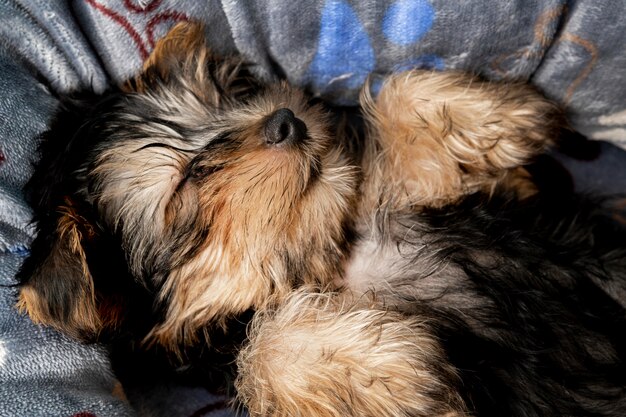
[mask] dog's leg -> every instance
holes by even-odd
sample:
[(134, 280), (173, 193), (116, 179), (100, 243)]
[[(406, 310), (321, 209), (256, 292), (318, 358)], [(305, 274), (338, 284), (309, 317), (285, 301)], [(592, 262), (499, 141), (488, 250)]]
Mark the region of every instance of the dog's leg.
[(366, 178), (364, 192), (367, 201), (374, 207), (386, 202), (378, 199), (390, 199), (393, 206), (440, 206), (454, 201), (465, 194), (480, 190), (490, 191), (497, 183), (512, 188), (522, 197), (532, 192), (527, 173), (521, 167), (546, 150), (556, 135), (556, 128), (561, 125), (561, 117), (557, 108), (529, 86), (518, 84), (501, 84), (484, 82), (464, 74), (413, 71), (392, 76), (386, 81), (375, 99), (366, 90), (362, 95), (362, 104), (371, 142), (364, 159)]
[(324, 294), (299, 291), (292, 294), (277, 310), (258, 313), (249, 328), (250, 342), (240, 353), (237, 363), (239, 375), (236, 382), (239, 398), (253, 416), (294, 417), (339, 417), (350, 416), (373, 417), (418, 416), (459, 417), (466, 416), (466, 406), (455, 388), (458, 381), (454, 368), (448, 363), (438, 341), (426, 324), (419, 319), (406, 317), (363, 295), (356, 299), (347, 294)]

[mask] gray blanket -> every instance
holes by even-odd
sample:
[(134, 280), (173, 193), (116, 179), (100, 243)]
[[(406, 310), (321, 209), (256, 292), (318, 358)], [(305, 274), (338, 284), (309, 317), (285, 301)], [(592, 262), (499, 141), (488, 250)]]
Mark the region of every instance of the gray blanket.
[[(281, 76), (319, 96), (339, 104), (354, 104), (359, 89), (369, 76), (374, 88), (387, 73), (411, 68), (462, 69), (475, 72), (492, 79), (512, 79), (529, 81), (566, 108), (572, 125), (585, 134), (626, 148), (626, 3), (620, 0), (592, 1), (539, 0), (483, 1), (408, 0), (350, 1), (344, 0), (284, 1), (98, 0), (58, 1), (36, 0), (0, 0), (0, 416), (124, 416), (133, 414), (164, 416), (214, 416), (230, 414), (221, 406), (223, 399), (199, 388), (149, 384), (131, 389), (127, 398), (113, 374), (104, 347), (82, 345), (45, 328), (38, 327), (15, 311), (14, 275), (27, 253), (34, 229), (29, 224), (31, 213), (20, 192), (33, 169), (37, 134), (44, 130), (57, 104), (50, 92), (61, 94), (85, 88), (98, 91), (135, 73), (156, 42), (175, 21), (190, 19), (206, 21), (208, 41), (217, 52), (240, 52), (252, 63), (258, 76), (271, 80)], [(614, 146), (604, 143), (601, 158), (581, 167), (571, 160), (562, 159), (579, 176), (578, 186), (609, 192), (623, 192), (626, 181), (625, 156)]]

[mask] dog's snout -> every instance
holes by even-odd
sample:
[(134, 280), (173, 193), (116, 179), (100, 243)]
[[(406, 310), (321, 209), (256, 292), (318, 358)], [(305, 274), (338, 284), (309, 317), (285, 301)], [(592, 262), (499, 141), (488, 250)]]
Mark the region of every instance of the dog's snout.
[(305, 124), (302, 120), (298, 119), (292, 111), (286, 108), (281, 108), (270, 115), (267, 120), (265, 126), (265, 139), (268, 144), (274, 144), (296, 142), (305, 139), (307, 134), (307, 129)]

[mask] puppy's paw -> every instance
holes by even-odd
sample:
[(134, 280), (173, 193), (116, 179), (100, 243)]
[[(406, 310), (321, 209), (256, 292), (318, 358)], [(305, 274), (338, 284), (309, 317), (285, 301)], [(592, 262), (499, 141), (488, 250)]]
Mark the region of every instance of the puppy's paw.
[(522, 179), (526, 176), (519, 168), (547, 149), (557, 135), (556, 130), (563, 124), (557, 108), (529, 86), (518, 84), (503, 84), (483, 82), (465, 74), (450, 72), (445, 73), (413, 71), (389, 77), (375, 100), (365, 91), (362, 96), (362, 103), (374, 144), (365, 161), (369, 188), (365, 192), (376, 195), (385, 194), (385, 189), (404, 192), (399, 196), (394, 196), (396, 205), (423, 205), (440, 206), (454, 201), (463, 195), (480, 190), (489, 190), (499, 183), (522, 186), (526, 195), (528, 186)]
[(238, 359), (239, 374), (236, 384), (240, 399), (248, 408), (252, 416), (297, 417), (338, 417), (357, 416), (361, 417), (432, 416), (465, 416), (465, 407), (455, 388), (457, 381), (454, 369), (448, 364), (439, 345), (425, 324), (414, 318), (407, 318), (364, 296), (357, 300), (343, 295), (300, 292), (295, 293), (277, 310), (260, 313), (251, 324), (249, 345), (242, 350)]

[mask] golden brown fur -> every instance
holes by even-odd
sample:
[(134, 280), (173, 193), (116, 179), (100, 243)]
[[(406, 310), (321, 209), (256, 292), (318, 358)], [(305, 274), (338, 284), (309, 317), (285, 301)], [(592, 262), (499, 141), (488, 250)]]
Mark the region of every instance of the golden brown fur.
[(365, 89), (360, 99), (372, 144), (363, 163), (366, 176), (363, 194), (365, 207), (381, 206), (381, 197), (398, 207), (441, 206), (456, 201), (462, 196), (481, 190), (491, 191), (499, 183), (511, 182), (520, 187), (527, 175), (520, 168), (545, 151), (552, 143), (556, 133), (554, 127), (560, 125), (559, 114), (554, 105), (544, 99), (528, 85), (488, 83), (459, 72), (445, 72), (413, 71), (388, 77), (375, 100)]
[(428, 323), (388, 310), (379, 301), (370, 299), (371, 294), (355, 298), (347, 294), (317, 293), (298, 291), (289, 295), (278, 310), (270, 310), (256, 316), (250, 327), (251, 340), (238, 357), (239, 376), (236, 384), (239, 397), (248, 407), (252, 416), (295, 417), (325, 416), (332, 417), (358, 416), (363, 417), (435, 416), (458, 417), (467, 415), (465, 405), (453, 387), (459, 382), (453, 367), (448, 364), (439, 343), (430, 332)]

